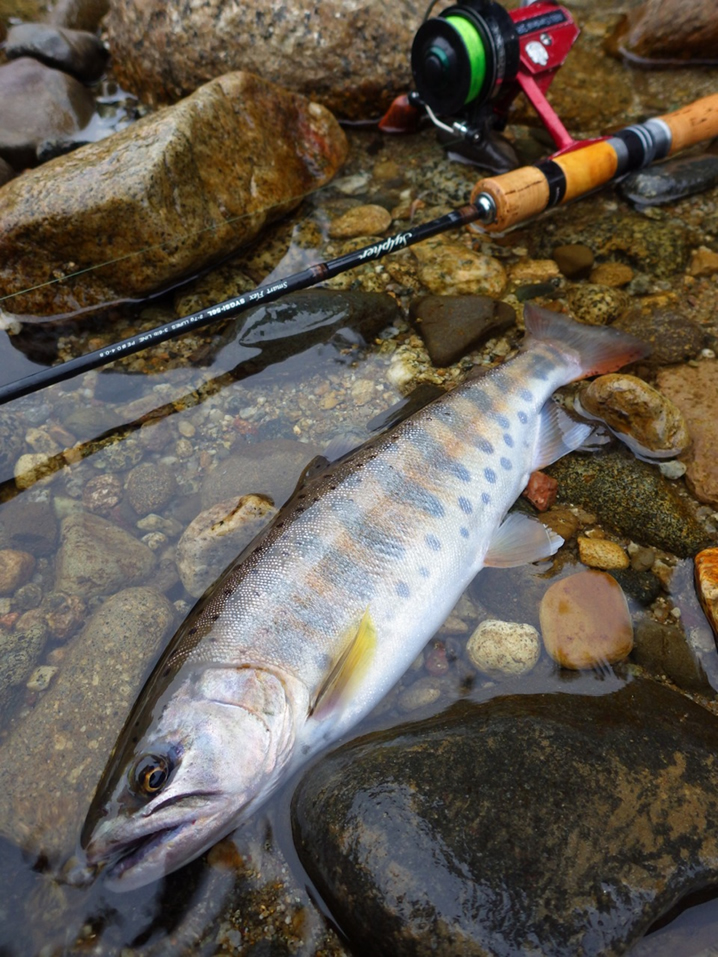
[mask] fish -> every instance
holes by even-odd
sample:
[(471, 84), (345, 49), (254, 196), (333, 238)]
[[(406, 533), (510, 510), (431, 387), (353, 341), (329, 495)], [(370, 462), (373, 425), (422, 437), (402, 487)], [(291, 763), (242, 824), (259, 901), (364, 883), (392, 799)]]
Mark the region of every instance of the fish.
[(343, 459), (310, 463), (292, 500), (198, 602), (167, 647), (133, 707), (92, 800), (80, 838), (79, 854), (87, 874), (100, 875), (112, 891), (131, 890), (153, 882), (197, 857), (235, 829), (310, 758), (349, 732), (390, 690), (448, 616), (463, 591), (483, 566), (509, 567), (550, 557), (564, 541), (535, 518), (509, 511), (533, 472), (583, 445), (594, 427), (571, 418), (551, 397), (558, 387), (580, 378), (611, 371), (648, 353), (643, 341), (610, 328), (587, 326), (529, 303), (524, 311), (526, 332), (520, 350), (501, 365), (470, 378)]

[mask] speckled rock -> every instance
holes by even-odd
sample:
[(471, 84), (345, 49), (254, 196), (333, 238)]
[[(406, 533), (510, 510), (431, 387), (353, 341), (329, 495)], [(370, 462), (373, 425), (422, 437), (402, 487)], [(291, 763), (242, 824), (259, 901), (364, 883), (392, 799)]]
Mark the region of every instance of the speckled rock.
[(95, 82), (103, 75), (109, 54), (99, 39), (92, 33), (43, 24), (33, 23), (23, 23), (12, 26), (8, 33), (5, 49), (5, 54), (9, 60), (24, 56), (31, 57), (53, 68), (72, 75), (82, 82), (89, 83)]
[(310, 444), (281, 439), (246, 446), (242, 452), (234, 454), (217, 465), (207, 476), (202, 486), (201, 499), (204, 508), (231, 500), (235, 502), (243, 495), (259, 494), (267, 497), (279, 508), (291, 495), (304, 468), (321, 451)]
[(549, 509), (556, 501), (558, 489), (558, 484), (555, 479), (538, 470), (531, 472), (526, 488), (522, 491), (522, 496), (528, 499), (531, 503), (538, 511), (543, 512)]
[(137, 514), (145, 516), (150, 513), (160, 512), (172, 499), (177, 487), (176, 480), (173, 472), (169, 467), (159, 462), (145, 462), (137, 466), (128, 474), (125, 489), (129, 503)]
[(643, 619), (636, 624), (634, 639), (634, 646), (631, 657), (650, 673), (660, 677), (665, 675), (679, 687), (689, 691), (712, 695), (714, 693), (699, 659), (687, 641), (683, 629), (677, 625), (660, 623), (649, 619)]
[(683, 696), (653, 682), (638, 679), (612, 693), (605, 676), (584, 675), (572, 682), (573, 693), (502, 696), (483, 704), (461, 703), (440, 716), (358, 740), (317, 763), (299, 784), (293, 803), (295, 841), (302, 863), (355, 952), (380, 957), (448, 957), (539, 953), (559, 957), (615, 957), (626, 952), (674, 903), (697, 887), (709, 887), (718, 875), (718, 841), (705, 822), (718, 813), (715, 783), (718, 723), (713, 715)]
[(593, 325), (604, 325), (611, 324), (625, 312), (630, 301), (626, 293), (619, 289), (590, 283), (573, 286), (568, 292), (568, 301), (572, 312), (579, 321)]
[(0, 549), (0, 595), (11, 594), (18, 588), (27, 582), (31, 576), (35, 566), (35, 557), (27, 552), (10, 549)]
[(618, 449), (593, 456), (568, 456), (546, 468), (559, 482), (559, 502), (584, 506), (596, 514), (603, 525), (611, 527), (622, 536), (644, 545), (658, 547), (682, 557), (691, 556), (710, 542), (711, 536), (700, 523), (693, 507), (654, 466), (639, 461), (628, 452)]
[(658, 377), (658, 385), (662, 392), (672, 400), (681, 411), (686, 419), (693, 443), (685, 478), (691, 490), (700, 501), (718, 506), (718, 460), (716, 456), (718, 445), (718, 360), (704, 360), (694, 366), (684, 365), (661, 370)]
[(86, 621), (87, 615), (87, 607), (85, 601), (78, 595), (70, 595), (59, 592), (50, 592), (42, 601), (41, 610), (51, 635), (57, 641), (66, 641), (75, 634)]
[(300, 91), (340, 114), (356, 118), (375, 117), (412, 84), (408, 51), (423, 12), (408, 0), (387, 5), (377, 0), (325, 0), (319, 5), (301, 0), (280, 6), (268, 0), (256, 0), (250, 5), (237, 0), (210, 0), (200, 5), (181, 0), (113, 0), (106, 25), (121, 85), (151, 102), (172, 102), (215, 76), (237, 69), (249, 70), (289, 89)]
[(712, 0), (693, 0), (689, 6), (679, 0), (644, 0), (643, 4), (633, 7), (617, 28), (610, 46), (615, 46), (622, 55), (633, 61), (672, 65), (697, 61), (705, 61), (715, 64), (717, 60), (718, 28), (715, 17), (715, 6)]
[(632, 375), (617, 373), (601, 376), (582, 386), (579, 392), (577, 410), (601, 420), (637, 454), (651, 458), (675, 457), (687, 451), (691, 444), (691, 436), (683, 414), (674, 403), (644, 381)]
[(418, 263), (418, 275), (421, 282), (430, 292), (439, 295), (458, 295), (481, 294), (498, 298), (504, 290), (507, 280), (506, 272), (502, 264), (492, 257), (476, 252), (462, 243), (440, 236), (422, 242), (410, 248), (411, 252)]
[(615, 327), (633, 333), (651, 346), (651, 353), (643, 362), (656, 366), (676, 363), (695, 358), (699, 355), (705, 344), (705, 332), (698, 324), (669, 309), (662, 309), (648, 315), (639, 315), (631, 314), (615, 322)]
[[(5, 305), (14, 312), (46, 315), (128, 297), (141, 297), (211, 263), (251, 239), (265, 225), (295, 207), (303, 196), (327, 182), (344, 161), (348, 144), (340, 127), (325, 109), (247, 73), (231, 73), (213, 81), (171, 109), (156, 112), (108, 138), (78, 150), (5, 185), (0, 216), (0, 296), (112, 259), (114, 265), (13, 297)], [(146, 247), (149, 235), (154, 245), (153, 256), (129, 256)], [(22, 59), (0, 69), (16, 68)]]
[(626, 552), (618, 543), (604, 539), (579, 536), (578, 540), (579, 556), (582, 563), (590, 567), (607, 570), (628, 568), (631, 563)]
[(80, 635), (74, 639), (51, 686), (29, 716), (17, 721), (0, 750), (0, 787), (5, 798), (0, 803), (0, 833), (29, 852), (46, 856), (54, 867), (61, 864), (75, 848), (79, 831), (95, 786), (141, 684), (173, 622), (174, 612), (166, 598), (150, 588), (131, 588), (106, 600), (93, 615)]
[(334, 238), (353, 238), (359, 236), (365, 236), (380, 235), (388, 229), (392, 220), (391, 215), (384, 207), (376, 205), (362, 205), (350, 209), (332, 221), (329, 227), (329, 237)]
[[(34, 609), (20, 616), (11, 629), (0, 628), (0, 695), (4, 696), (13, 688), (24, 684), (39, 660), (48, 636), (48, 629), (41, 611)], [(8, 704), (3, 697), (2, 705)]]
[(543, 596), (540, 608), (541, 633), (548, 654), (562, 667), (577, 670), (610, 664), (626, 659), (633, 646), (633, 627), (625, 596), (615, 579), (605, 572), (592, 570), (575, 574), (552, 584)]
[(176, 557), (177, 568), (184, 587), (193, 597), (200, 597), (230, 562), (236, 558), (277, 512), (268, 499), (258, 495), (244, 495), (238, 500), (225, 501), (202, 511), (189, 525), (178, 542)]
[(516, 316), (512, 306), (487, 296), (470, 295), (458, 296), (441, 296), (431, 295), (412, 301), (410, 305), (410, 319), (423, 339), (432, 362), (442, 368), (450, 365), (491, 337), (501, 334), (515, 324)]
[(83, 486), (82, 499), (83, 504), (88, 510), (101, 514), (107, 514), (122, 500), (125, 490), (121, 479), (113, 473), (94, 476)]
[[(94, 110), (94, 101), (89, 90), (71, 76), (46, 66), (29, 57), (22, 57), (13, 61), (0, 65), (0, 156), (18, 171), (37, 164), (37, 149), (46, 140), (67, 140), (88, 124)], [(5, 203), (11, 199), (7, 192), (3, 198)], [(7, 219), (0, 229), (0, 234), (6, 227)], [(28, 103), (32, 103), (32, 109), (28, 109)]]
[(587, 245), (576, 243), (568, 243), (554, 248), (552, 252), (553, 257), (563, 275), (570, 279), (582, 279), (588, 276), (593, 266), (594, 260), (594, 253)]
[(473, 665), (484, 674), (496, 678), (528, 674), (535, 666), (541, 654), (541, 641), (538, 633), (532, 625), (488, 619), (481, 623), (471, 636), (467, 644), (467, 654)]
[(55, 587), (57, 591), (88, 597), (112, 593), (132, 585), (144, 583), (154, 568), (156, 560), (152, 551), (128, 532), (97, 515), (83, 512), (77, 512), (64, 519), (61, 526), (61, 543), (56, 562), (56, 578)]

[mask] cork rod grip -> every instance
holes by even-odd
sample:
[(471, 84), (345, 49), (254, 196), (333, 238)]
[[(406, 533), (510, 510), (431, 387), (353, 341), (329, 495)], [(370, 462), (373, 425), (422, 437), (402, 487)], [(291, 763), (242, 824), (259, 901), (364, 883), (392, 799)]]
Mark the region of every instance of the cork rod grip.
[(698, 100), (676, 111), (656, 118), (669, 126), (672, 137), (672, 144), (668, 155), (672, 155), (677, 152), (690, 146), (718, 135), (718, 94), (714, 94)]
[(549, 187), (546, 178), (537, 167), (528, 166), (494, 177), (478, 181), (472, 190), (471, 199), (472, 204), (480, 194), (489, 195), (493, 200), (496, 210), (496, 219), (488, 228), (495, 231), (500, 231), (540, 213), (546, 208), (549, 202)]

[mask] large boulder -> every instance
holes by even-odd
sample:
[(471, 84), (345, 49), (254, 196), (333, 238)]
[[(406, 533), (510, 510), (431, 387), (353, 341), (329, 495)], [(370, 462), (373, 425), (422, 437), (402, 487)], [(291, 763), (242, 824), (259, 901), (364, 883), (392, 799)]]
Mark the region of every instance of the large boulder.
[(6, 184), (0, 205), (0, 296), (12, 296), (3, 303), (10, 312), (52, 315), (115, 300), (144, 296), (210, 264), (253, 238), (263, 226), (295, 207), (306, 194), (325, 184), (343, 163), (348, 145), (341, 129), (327, 109), (247, 73), (238, 72), (214, 80), (177, 105), (158, 112), (97, 143), (78, 149)]
[(293, 0), (285, 4), (269, 0), (209, 0), (200, 4), (186, 0), (112, 0), (106, 24), (117, 75), (122, 85), (151, 103), (165, 103), (177, 100), (211, 78), (231, 70), (246, 69), (317, 100), (339, 114), (359, 118), (373, 115), (387, 106), (395, 95), (406, 90), (411, 82), (409, 55), (413, 36), (420, 23), (425, 5), (406, 0), (387, 4), (379, 0)]

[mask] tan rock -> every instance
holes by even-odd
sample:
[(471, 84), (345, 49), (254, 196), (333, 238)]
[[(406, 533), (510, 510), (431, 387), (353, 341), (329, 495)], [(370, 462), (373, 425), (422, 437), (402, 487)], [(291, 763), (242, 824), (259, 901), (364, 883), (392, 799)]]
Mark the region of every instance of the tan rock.
[(596, 284), (611, 287), (621, 287), (627, 285), (634, 278), (634, 272), (631, 267), (625, 264), (616, 262), (608, 262), (600, 264), (593, 269), (590, 275), (590, 282)]
[(590, 567), (607, 570), (612, 569), (624, 569), (629, 567), (630, 563), (629, 557), (619, 544), (608, 540), (584, 537), (579, 537), (578, 542), (580, 562)]
[(603, 571), (592, 570), (575, 574), (554, 583), (545, 593), (540, 606), (540, 621), (543, 640), (548, 654), (562, 667), (576, 670), (598, 666), (623, 660), (633, 648), (633, 626), (625, 597), (616, 580)]
[(512, 281), (524, 283), (540, 283), (561, 276), (561, 272), (556, 262), (552, 259), (539, 260), (527, 259), (523, 259), (509, 267), (509, 274)]
[(18, 588), (29, 580), (35, 567), (35, 558), (27, 552), (10, 549), (1, 549), (0, 554), (0, 595), (11, 594)]
[(467, 653), (471, 661), (478, 670), (490, 677), (506, 677), (527, 674), (534, 668), (540, 656), (541, 650), (540, 636), (534, 627), (528, 624), (488, 619), (481, 623), (471, 636), (467, 644)]
[[(144, 296), (218, 260), (256, 235), (262, 227), (296, 206), (303, 196), (327, 182), (343, 162), (348, 148), (342, 131), (327, 109), (247, 73), (233, 73), (220, 77), (170, 109), (158, 111), (108, 138), (81, 148), (11, 181), (3, 189), (3, 203), (0, 209), (0, 296), (33, 286), (41, 287), (6, 300), (5, 308), (14, 313), (53, 314), (120, 298)], [(57, 283), (50, 280), (79, 271), (83, 275)], [(111, 260), (103, 269), (90, 268)], [(151, 244), (152, 255), (142, 252)]]
[(385, 232), (391, 224), (392, 219), (391, 215), (384, 207), (376, 205), (364, 205), (350, 209), (332, 222), (329, 228), (329, 235), (333, 238), (353, 238), (359, 236), (379, 235)]
[(690, 4), (682, 0), (647, 0), (632, 9), (617, 30), (617, 35), (610, 45), (631, 58), (653, 62), (664, 62), (669, 65), (694, 59), (715, 62), (718, 39), (718, 25), (714, 0), (691, 0)]
[(412, 248), (412, 252), (419, 264), (418, 273), (421, 282), (431, 292), (438, 295), (457, 295), (482, 294), (498, 298), (506, 287), (507, 277), (503, 265), (492, 257), (476, 252), (460, 242), (449, 240), (442, 236), (419, 243)]
[(711, 626), (718, 639), (718, 548), (709, 548), (700, 552), (695, 559), (695, 573), (696, 583), (699, 599)]
[(695, 277), (708, 276), (715, 274), (718, 270), (718, 253), (703, 246), (702, 246), (692, 252), (691, 259), (687, 270), (690, 275)]

